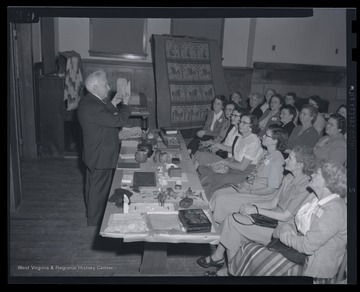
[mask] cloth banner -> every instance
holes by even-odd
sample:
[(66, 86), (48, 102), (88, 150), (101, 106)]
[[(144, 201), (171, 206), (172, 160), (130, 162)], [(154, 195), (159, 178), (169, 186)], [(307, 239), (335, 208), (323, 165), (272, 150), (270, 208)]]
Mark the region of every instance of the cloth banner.
[(167, 35), (153, 35), (152, 42), (153, 57), (155, 70), (156, 90), (157, 118), (158, 127), (170, 126), (179, 129), (197, 128), (203, 126), (207, 113), (211, 108), (211, 103), (214, 96), (222, 94), (228, 97), (229, 93), (225, 79), (221, 61), (221, 55), (217, 41), (208, 39), (188, 37), (175, 37)]
[(68, 51), (64, 52), (59, 52), (59, 73), (65, 76), (64, 93), (64, 101), (67, 101), (67, 110), (73, 110), (77, 108), (80, 100), (83, 95), (83, 86), (82, 63), (80, 54), (74, 51)]

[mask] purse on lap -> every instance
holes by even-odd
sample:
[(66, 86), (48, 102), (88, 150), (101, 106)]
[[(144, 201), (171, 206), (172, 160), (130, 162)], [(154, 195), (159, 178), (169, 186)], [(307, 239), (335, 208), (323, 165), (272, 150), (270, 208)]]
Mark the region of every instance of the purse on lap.
[(295, 249), (284, 244), (277, 238), (272, 238), (272, 240), (267, 244), (267, 248), (272, 251), (277, 251), (289, 260), (299, 265), (304, 265), (306, 261), (308, 255), (299, 252)]
[(250, 215), (252, 220), (254, 224), (262, 227), (273, 228), (273, 229), (277, 227), (278, 223), (278, 220), (271, 218), (270, 217), (255, 213)]

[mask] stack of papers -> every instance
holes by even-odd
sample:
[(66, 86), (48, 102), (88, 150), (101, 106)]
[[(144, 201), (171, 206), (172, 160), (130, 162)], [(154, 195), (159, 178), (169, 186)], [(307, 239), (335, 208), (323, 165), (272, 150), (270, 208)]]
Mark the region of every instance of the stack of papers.
[(120, 140), (129, 139), (140, 138), (142, 133), (142, 129), (139, 127), (134, 127), (130, 128), (126, 127), (123, 127), (121, 131), (119, 133), (119, 138)]
[(120, 158), (125, 159), (135, 159), (135, 154), (137, 151), (137, 149), (138, 141), (130, 140), (125, 140), (121, 142)]

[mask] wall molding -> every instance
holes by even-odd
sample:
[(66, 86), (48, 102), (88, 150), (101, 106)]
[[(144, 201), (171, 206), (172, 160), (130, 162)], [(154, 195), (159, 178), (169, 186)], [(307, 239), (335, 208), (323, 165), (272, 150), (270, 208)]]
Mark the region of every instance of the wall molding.
[(283, 70), (287, 70), (308, 71), (312, 71), (333, 72), (337, 72), (346, 73), (346, 67), (341, 66), (337, 66), (315, 65), (299, 64), (291, 63), (283, 63), (261, 62), (254, 62), (253, 66), (255, 70), (256, 69), (264, 69)]
[(111, 60), (95, 59), (85, 58), (81, 60), (83, 61), (81, 62), (91, 64), (97, 65), (95, 64), (104, 65), (116, 66), (135, 67), (142, 68), (147, 67), (145, 68), (152, 67), (153, 67), (153, 62), (139, 62), (116, 60)]

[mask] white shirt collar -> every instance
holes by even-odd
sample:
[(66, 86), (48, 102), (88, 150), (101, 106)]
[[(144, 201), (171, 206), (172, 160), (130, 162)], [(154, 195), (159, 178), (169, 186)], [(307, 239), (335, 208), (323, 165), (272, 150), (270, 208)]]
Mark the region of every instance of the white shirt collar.
[(96, 96), (99, 100), (105, 104), (107, 103), (102, 100), (104, 99), (102, 99), (96, 94), (92, 92), (91, 93), (95, 96)]

